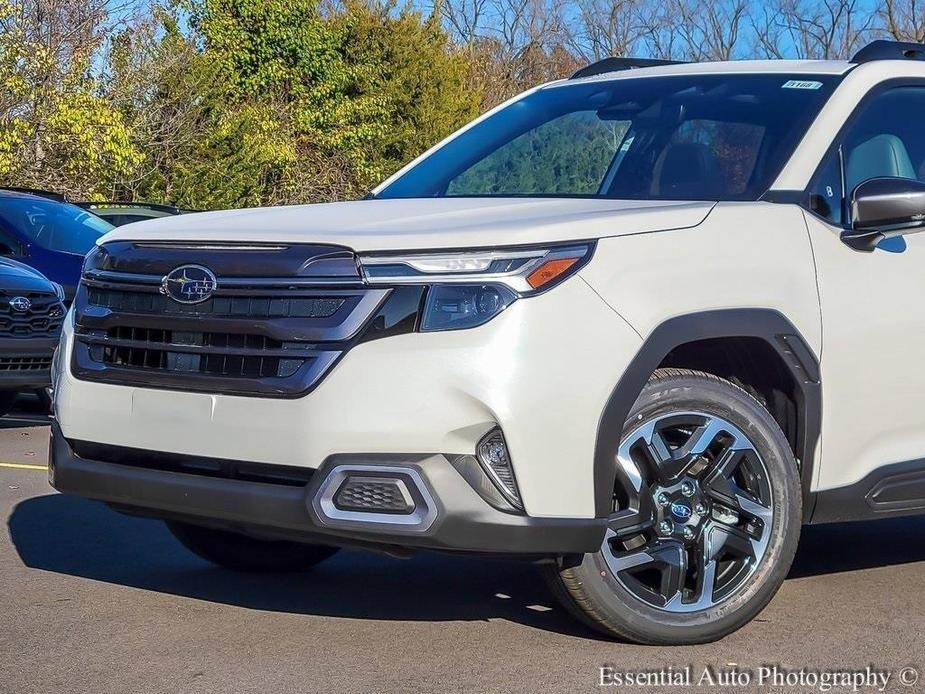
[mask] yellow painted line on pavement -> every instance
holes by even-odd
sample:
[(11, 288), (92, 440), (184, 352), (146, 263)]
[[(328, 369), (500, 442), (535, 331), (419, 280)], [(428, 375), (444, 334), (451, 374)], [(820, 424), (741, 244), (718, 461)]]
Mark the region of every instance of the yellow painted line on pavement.
[(0, 461), (0, 468), (21, 469), (44, 471), (48, 470), (46, 465), (42, 465), (15, 463), (4, 462)]

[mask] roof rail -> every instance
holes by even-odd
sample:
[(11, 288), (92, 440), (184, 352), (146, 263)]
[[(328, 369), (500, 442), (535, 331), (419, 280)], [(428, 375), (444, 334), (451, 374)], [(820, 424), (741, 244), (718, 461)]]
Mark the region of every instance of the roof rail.
[(925, 44), (884, 40), (876, 40), (864, 47), (853, 56), (850, 62), (858, 64), (881, 60), (900, 60), (904, 59), (925, 60)]
[(685, 61), (666, 60), (643, 58), (621, 57), (608, 57), (593, 63), (575, 72), (569, 79), (578, 79), (608, 73), (650, 67), (681, 64)]

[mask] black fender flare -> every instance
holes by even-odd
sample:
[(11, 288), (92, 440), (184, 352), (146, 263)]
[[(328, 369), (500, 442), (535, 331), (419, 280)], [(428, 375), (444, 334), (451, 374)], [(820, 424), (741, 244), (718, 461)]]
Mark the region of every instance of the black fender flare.
[(797, 405), (801, 414), (796, 443), (797, 454), (801, 467), (805, 518), (811, 517), (813, 498), (811, 488), (813, 477), (814, 455), (820, 432), (822, 411), (820, 371), (818, 359), (794, 325), (780, 311), (764, 308), (744, 308), (705, 311), (673, 317), (658, 325), (644, 342), (618, 381), (602, 413), (598, 427), (594, 458), (595, 515), (600, 518), (610, 515), (617, 467), (614, 445), (620, 438), (630, 411), (650, 376), (672, 350), (684, 344), (706, 339), (741, 337), (760, 338), (773, 348), (790, 371), (796, 385)]

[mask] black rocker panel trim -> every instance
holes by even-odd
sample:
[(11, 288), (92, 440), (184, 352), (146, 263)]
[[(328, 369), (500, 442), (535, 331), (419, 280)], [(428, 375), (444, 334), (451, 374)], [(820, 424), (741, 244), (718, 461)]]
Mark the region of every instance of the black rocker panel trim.
[(750, 308), (713, 310), (674, 317), (659, 325), (645, 341), (613, 390), (599, 422), (594, 463), (596, 517), (604, 517), (610, 514), (616, 470), (612, 447), (620, 438), (630, 411), (649, 378), (671, 351), (684, 344), (708, 339), (742, 337), (762, 339), (782, 358), (796, 383), (796, 396), (800, 421), (797, 432), (797, 451), (801, 466), (805, 517), (811, 517), (813, 496), (810, 490), (813, 477), (814, 452), (821, 426), (821, 390), (818, 360), (794, 325), (781, 313), (772, 309)]
[(888, 465), (873, 471), (855, 484), (816, 492), (816, 503), (812, 519), (813, 524), (850, 521), (925, 514), (925, 458)]

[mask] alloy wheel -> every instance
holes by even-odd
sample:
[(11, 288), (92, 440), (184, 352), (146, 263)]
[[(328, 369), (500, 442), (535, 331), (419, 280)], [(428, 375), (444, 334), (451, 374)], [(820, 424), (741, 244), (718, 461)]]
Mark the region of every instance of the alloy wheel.
[(622, 439), (616, 456), (618, 469), (615, 504), (601, 552), (604, 562), (618, 582), (636, 598), (651, 607), (673, 613), (688, 613), (708, 609), (731, 598), (746, 585), (766, 554), (774, 514), (772, 490), (766, 465), (753, 444), (741, 430), (721, 417), (699, 411), (664, 414), (640, 424)]

